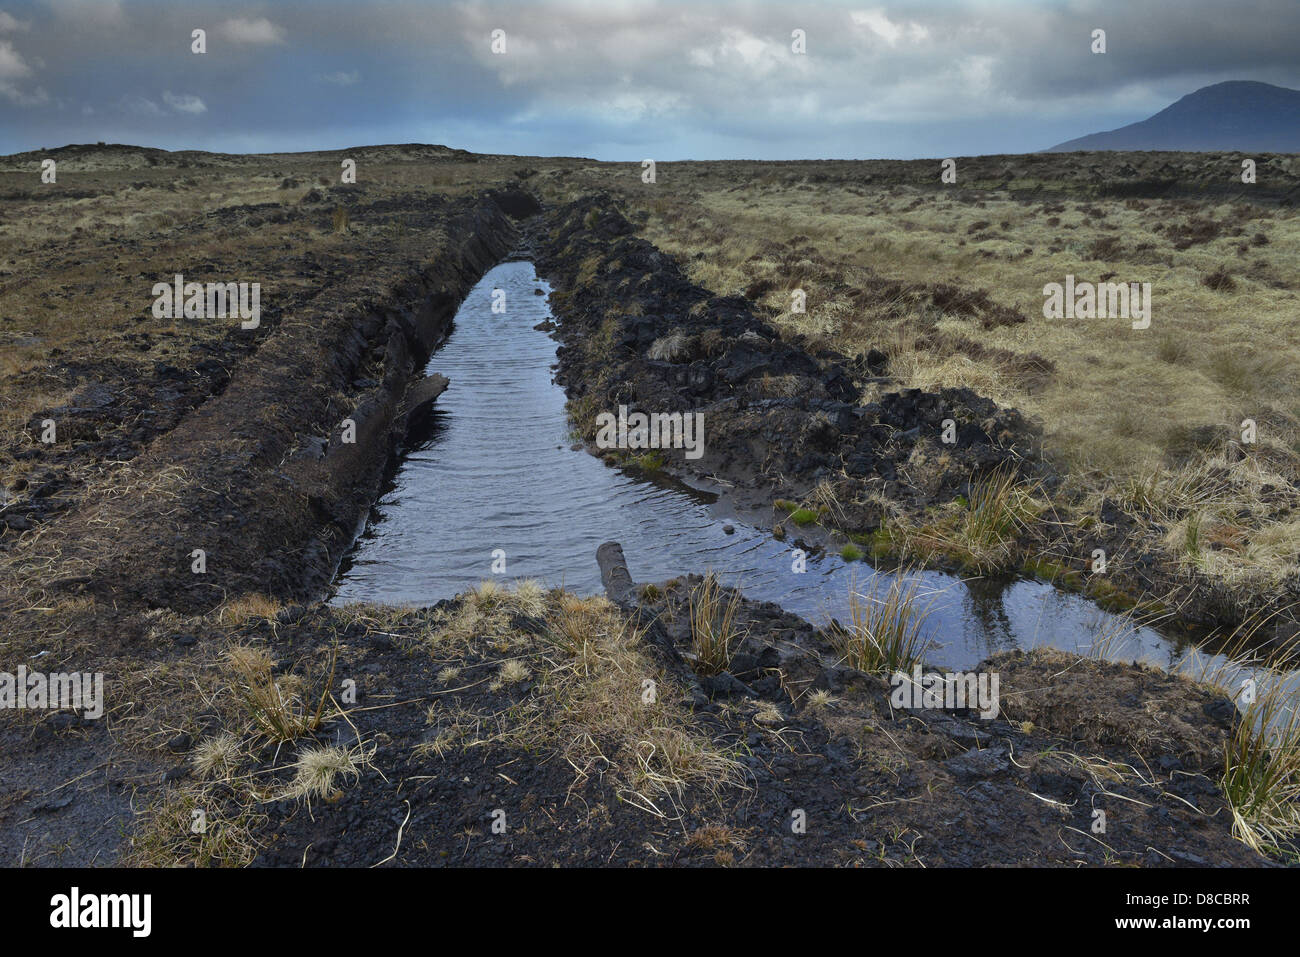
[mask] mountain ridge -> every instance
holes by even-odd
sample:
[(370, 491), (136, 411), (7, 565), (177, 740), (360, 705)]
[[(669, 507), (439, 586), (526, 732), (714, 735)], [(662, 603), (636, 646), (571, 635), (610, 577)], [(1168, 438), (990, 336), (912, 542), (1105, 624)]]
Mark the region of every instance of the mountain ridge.
[(1209, 151), (1300, 152), (1300, 91), (1256, 81), (1226, 81), (1198, 89), (1146, 119), (1111, 130), (1089, 134), (1052, 146), (1042, 152), (1067, 152), (1089, 150), (1143, 151)]

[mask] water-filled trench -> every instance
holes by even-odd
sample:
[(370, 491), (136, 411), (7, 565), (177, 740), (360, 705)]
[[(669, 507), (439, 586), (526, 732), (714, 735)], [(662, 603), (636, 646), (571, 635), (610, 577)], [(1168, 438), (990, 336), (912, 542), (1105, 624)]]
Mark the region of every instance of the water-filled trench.
[[(647, 583), (710, 569), (751, 598), (772, 601), (818, 624), (833, 616), (845, 619), (851, 583), (864, 590), (877, 572), (864, 562), (847, 562), (835, 553), (807, 557), (805, 572), (794, 572), (793, 545), (775, 540), (769, 530), (715, 514), (707, 494), (608, 466), (573, 443), (562, 389), (552, 381), (556, 343), (536, 325), (550, 318), (545, 286), (530, 262), (512, 261), (496, 266), (474, 287), (458, 311), (450, 338), (432, 357), (427, 370), (447, 376), (451, 383), (421, 431), (411, 437), (402, 459), (340, 571), (332, 601), (424, 605), (456, 595), (486, 579), (534, 579), (585, 594), (602, 590), (595, 549), (606, 540), (621, 542), (634, 580)], [(1189, 647), (1103, 610), (1085, 598), (1034, 580), (997, 581), (964, 580), (942, 572), (920, 572), (929, 607), (930, 664), (956, 669), (969, 668), (997, 650), (1046, 646), (1085, 652), (1103, 644), (1109, 656), (1175, 668), (1186, 663)], [(504, 312), (491, 309), (496, 288), (505, 292)]]

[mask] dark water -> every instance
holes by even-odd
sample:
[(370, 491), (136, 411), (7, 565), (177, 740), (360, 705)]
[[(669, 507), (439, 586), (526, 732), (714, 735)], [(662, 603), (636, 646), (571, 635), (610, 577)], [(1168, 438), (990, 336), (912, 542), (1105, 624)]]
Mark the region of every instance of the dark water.
[[(571, 444), (562, 390), (551, 381), (556, 343), (535, 326), (550, 314), (532, 263), (508, 262), (490, 271), (462, 303), (451, 338), (432, 358), (427, 369), (450, 378), (425, 436), (420, 436), (382, 496), (337, 581), (334, 603), (366, 601), (396, 604), (426, 604), (457, 594), (487, 578), (534, 579), (587, 594), (602, 590), (594, 552), (601, 543), (614, 539), (622, 543), (634, 581), (650, 582), (713, 568), (728, 584), (739, 584), (750, 598), (774, 601), (814, 622), (845, 614), (851, 581), (865, 589), (875, 573), (864, 563), (846, 563), (836, 555), (808, 559), (805, 574), (792, 571), (792, 547), (776, 541), (765, 531), (734, 521), (729, 535), (704, 496), (616, 470)], [(933, 594), (931, 663), (952, 668), (968, 668), (996, 650), (1047, 645), (1082, 651), (1118, 632), (1108, 645), (1113, 655), (1177, 667), (1185, 652), (1150, 628), (1133, 628), (1084, 599), (1031, 580), (996, 585), (926, 571), (919, 576)], [(505, 290), (505, 313), (491, 312), (493, 288)], [(505, 574), (493, 574), (494, 554), (504, 553)]]

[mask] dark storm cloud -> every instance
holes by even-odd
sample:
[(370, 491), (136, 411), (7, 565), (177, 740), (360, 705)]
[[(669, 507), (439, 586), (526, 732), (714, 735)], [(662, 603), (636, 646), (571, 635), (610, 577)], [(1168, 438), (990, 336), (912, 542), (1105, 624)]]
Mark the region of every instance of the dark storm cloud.
[[(238, 151), (328, 148), (372, 142), (433, 141), (480, 151), (583, 155), (611, 158), (903, 156), (1026, 150), (1144, 117), (1200, 86), (1228, 78), (1300, 85), (1300, 4), (1255, 0), (1228, 4), (1201, 2), (966, 2), (781, 4), (626, 0), (515, 3), (313, 2), (161, 4), (128, 0), (46, 0), (0, 6), (0, 151), (97, 140)], [(1094, 56), (1089, 49), (1093, 28), (1106, 29), (1108, 53)], [(207, 30), (207, 55), (189, 52), (194, 28)], [(493, 29), (505, 30), (506, 52), (497, 56), (489, 46)], [(806, 32), (807, 54), (790, 50), (795, 29)]]

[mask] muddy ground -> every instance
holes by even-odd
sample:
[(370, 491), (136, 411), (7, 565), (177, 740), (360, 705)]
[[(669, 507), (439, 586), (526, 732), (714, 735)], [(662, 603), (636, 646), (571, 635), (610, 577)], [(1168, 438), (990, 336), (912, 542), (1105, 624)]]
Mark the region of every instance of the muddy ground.
[[(515, 739), (514, 725), (543, 720), (533, 710), (553, 708), (544, 662), (552, 655), (565, 664), (552, 613), (523, 613), (506, 596), (485, 602), (474, 595), (391, 618), (351, 617), (329, 608), (296, 609), (239, 629), (238, 641), (271, 645), (284, 662), (310, 662), (357, 681), (356, 707), (293, 744), (276, 747), (249, 739), (236, 774), (254, 779), (266, 800), (250, 810), (239, 783), (211, 782), (194, 770), (192, 748), (229, 730), (216, 708), (188, 723), (169, 773), (179, 796), (162, 817), (175, 831), (148, 835), (182, 862), (280, 866), (461, 865), (716, 866), (1258, 865), (1266, 862), (1231, 836), (1231, 815), (1215, 785), (1234, 709), (1230, 702), (1158, 671), (1042, 653), (998, 655), (977, 670), (999, 672), (1003, 713), (988, 721), (969, 711), (894, 710), (886, 681), (840, 666), (824, 633), (771, 605), (745, 603), (737, 620), (747, 635), (736, 651), (733, 671), (699, 680), (682, 654), (690, 645), (687, 599), (698, 579), (667, 582), (630, 613), (645, 651), (627, 679), (633, 689), (655, 680), (658, 700), (627, 705), (657, 712), (655, 722), (677, 722), (736, 763), (724, 780), (657, 788), (638, 775), (642, 758), (653, 765), (655, 754), (611, 730), (584, 752)], [(324, 741), (366, 753), (366, 763), (327, 800), (274, 799), (292, 786), (295, 754)], [(450, 649), (442, 636), (457, 614), (490, 603), (506, 609), (502, 619)], [(204, 844), (183, 829), (194, 806), (206, 809), (210, 827), (229, 827), (231, 834)], [(502, 684), (502, 663), (528, 660), (536, 673)], [(596, 698), (607, 692), (595, 679), (572, 693)]]
[[(515, 615), (449, 647), (429, 643), (460, 605), (412, 612), (331, 610), (317, 602), (372, 501), (411, 410), (419, 373), (461, 297), (485, 270), (522, 242), (554, 285), (561, 369), (579, 427), (609, 405), (689, 404), (720, 425), (695, 473), (725, 479), (753, 509), (827, 481), (848, 483), (834, 528), (869, 537), (879, 516), (857, 501), (868, 489), (910, 508), (967, 494), (972, 476), (1000, 467), (1050, 483), (1031, 422), (967, 390), (889, 394), (873, 407), (855, 404), (860, 381), (888, 375), (878, 356), (837, 356), (780, 338), (743, 299), (720, 299), (686, 281), (678, 265), (640, 239), (607, 196), (538, 207), (541, 180), (556, 183), (591, 163), (495, 157), (417, 146), (376, 151), (382, 176), (358, 187), (331, 185), (338, 156), (223, 157), (121, 148), (68, 148), (61, 201), (119, 212), (111, 226), (13, 238), (1, 296), (18, 360), (5, 370), (7, 412), (22, 408), (0, 449), (6, 471), (0, 518), (0, 666), (105, 672), (109, 709), (102, 720), (21, 711), (0, 716), (5, 773), (0, 795), (0, 851), (8, 863), (374, 864), (392, 854), (396, 863), (1215, 864), (1264, 862), (1234, 839), (1215, 779), (1232, 706), (1185, 682), (1139, 667), (1014, 654), (985, 665), (1002, 673), (1005, 718), (892, 712), (882, 680), (838, 668), (824, 636), (777, 609), (746, 604), (752, 666), (701, 684), (681, 664), (681, 581), (627, 614), (649, 629), (644, 666), (682, 694), (666, 698), (677, 739), (736, 765), (679, 785), (619, 736), (577, 768), (556, 742), (496, 731), (527, 710), (541, 683), (483, 681), (462, 689), (442, 676), (501, 670), (507, 650), (555, 659), (547, 615)], [(339, 696), (346, 676), (360, 692), (321, 728), (277, 744), (243, 710), (228, 651), (248, 644), (269, 647), (275, 673)], [(150, 285), (177, 272), (265, 283), (260, 328), (159, 322), (148, 313)], [(357, 749), (359, 769), (327, 800), (285, 796), (295, 755), (315, 736)], [(6, 160), (5, 218), (42, 222), (48, 198), (28, 182), (23, 156)], [(194, 750), (226, 732), (236, 743), (240, 775), (197, 775)], [(204, 192), (250, 180), (264, 201), (205, 205)], [(440, 741), (430, 705), (454, 702), (455, 741)], [(938, 449), (932, 430), (945, 417), (959, 421), (957, 447)], [(142, 219), (176, 192), (193, 191), (197, 205)], [(196, 806), (217, 824), (202, 837), (188, 830)], [(1104, 837), (1089, 830), (1095, 807), (1112, 821)], [(1014, 322), (993, 304), (975, 303), (978, 314)], [(58, 442), (39, 441), (45, 419), (58, 424)], [(789, 829), (793, 810), (806, 811), (806, 834)], [(59, 327), (42, 308), (87, 322)], [(494, 810), (505, 811), (506, 832), (492, 833)], [(194, 549), (204, 550), (208, 570), (193, 571)], [(664, 359), (645, 357), (665, 337)]]

